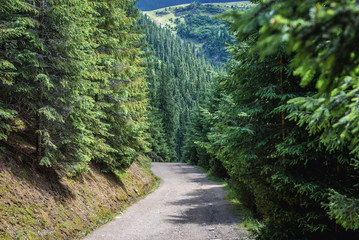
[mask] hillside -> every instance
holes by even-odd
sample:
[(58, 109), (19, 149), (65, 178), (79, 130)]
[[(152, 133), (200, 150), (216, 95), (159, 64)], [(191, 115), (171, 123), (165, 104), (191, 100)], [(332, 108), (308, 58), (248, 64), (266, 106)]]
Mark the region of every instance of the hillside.
[(103, 173), (98, 165), (92, 164), (89, 172), (77, 178), (69, 178), (65, 170), (60, 168), (52, 169), (43, 167), (33, 168), (9, 158), (0, 158), (0, 239), (76, 239), (87, 234), (88, 232), (112, 219), (115, 213), (123, 212), (124, 208), (141, 196), (149, 192), (155, 184), (155, 179), (148, 172), (148, 160), (142, 158), (132, 164), (130, 168), (118, 175)]
[(196, 0), (198, 1), (190, 0), (163, 0), (159, 1), (155, 0), (138, 0), (136, 7), (137, 7), (143, 11), (148, 11), (166, 7), (184, 4), (188, 4), (193, 2), (206, 3), (218, 3), (237, 2), (247, 2), (249, 1), (244, 1), (224, 0)]
[(225, 49), (226, 43), (233, 43), (233, 37), (228, 33), (226, 24), (220, 19), (215, 18), (219, 14), (235, 10), (242, 11), (246, 11), (254, 5), (248, 2), (237, 2), (208, 4), (203, 4), (196, 2), (195, 3), (179, 5), (145, 12), (147, 16), (160, 26), (170, 29), (173, 33), (178, 34), (181, 38), (193, 41), (196, 45), (199, 51), (203, 51), (206, 56), (215, 64), (220, 63), (225, 63), (227, 60), (229, 55)]

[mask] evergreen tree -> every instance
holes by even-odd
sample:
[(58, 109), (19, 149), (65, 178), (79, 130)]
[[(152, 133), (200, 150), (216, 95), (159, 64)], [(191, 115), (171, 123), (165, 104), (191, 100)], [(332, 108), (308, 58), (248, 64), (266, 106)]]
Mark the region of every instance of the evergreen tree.
[(146, 136), (145, 132), (147, 128), (146, 117), (147, 101), (145, 97), (146, 93), (146, 83), (144, 77), (144, 69), (141, 64), (143, 60), (141, 50), (141, 41), (143, 37), (140, 33), (137, 27), (138, 13), (134, 8), (134, 2), (130, 1), (111, 1), (105, 0), (95, 6), (98, 13), (98, 26), (96, 35), (98, 45), (96, 49), (97, 55), (97, 66), (100, 71), (96, 73), (95, 78), (101, 87), (94, 95), (97, 105), (105, 110), (106, 118), (105, 122), (111, 126), (105, 143), (111, 147), (103, 145), (109, 154), (106, 158), (101, 157), (96, 160), (103, 161), (107, 164), (109, 169), (120, 169), (124, 167), (128, 167), (136, 158), (139, 152), (147, 152), (147, 147)]
[[(208, 97), (209, 92), (212, 82), (214, 69), (204, 58), (201, 54), (197, 56), (195, 48), (191, 42), (181, 40), (172, 34), (170, 30), (160, 28), (153, 23), (144, 15), (141, 24), (149, 26), (146, 29), (147, 41), (149, 45), (147, 51), (155, 53), (149, 62), (150, 67), (147, 73), (149, 77), (150, 99), (150, 103), (153, 111), (151, 119), (157, 119), (161, 122), (153, 122), (150, 127), (150, 131), (153, 139), (165, 138), (152, 146), (161, 152), (153, 152), (166, 161), (177, 161), (181, 160), (187, 126), (190, 121), (192, 110), (196, 108), (200, 100)], [(154, 129), (159, 127), (163, 127), (163, 129)]]
[(354, 1), (338, 1), (334, 2), (320, 1), (308, 1), (304, 2), (292, 0), (294, 1), (268, 1), (260, 5), (250, 14), (237, 18), (238, 34), (247, 35), (254, 29), (260, 29), (260, 38), (255, 48), (263, 55), (269, 54), (284, 45), (287, 51), (294, 55), (292, 64), (295, 74), (301, 77), (301, 85), (305, 86), (315, 81), (318, 90), (317, 94), (294, 99), (289, 102), (301, 108), (289, 115), (289, 119), (298, 120), (299, 126), (306, 126), (310, 134), (317, 134), (321, 143), (325, 145), (328, 151), (342, 151), (347, 148), (354, 155), (344, 154), (336, 157), (337, 175), (341, 177), (337, 187), (330, 187), (331, 192), (325, 204), (329, 216), (346, 229), (358, 229), (358, 192), (356, 186), (358, 175), (357, 169), (358, 139), (356, 135), (358, 120), (356, 95), (357, 95), (357, 43), (358, 34), (356, 34), (358, 4)]
[(14, 103), (28, 103), (23, 99), (29, 98), (31, 90), (28, 82), (36, 76), (36, 69), (39, 64), (36, 54), (42, 49), (42, 44), (33, 30), (38, 29), (39, 25), (35, 20), (38, 13), (37, 9), (28, 5), (21, 1), (10, 0), (12, 1), (2, 1), (0, 5), (0, 19), (2, 23), (0, 27), (1, 34), (0, 37), (0, 85), (1, 89), (0, 102), (0, 140), (6, 140), (10, 132), (16, 129), (14, 120), (17, 114), (25, 108), (29, 107), (24, 104), (20, 107), (15, 108)]
[[(87, 172), (91, 159), (103, 163), (106, 169), (115, 172), (129, 166), (139, 153), (147, 152), (147, 93), (144, 75), (142, 44), (143, 36), (137, 26), (138, 12), (134, 7), (135, 1), (105, 0), (101, 1), (89, 0), (77, 0), (73, 1), (59, 0), (48, 1), (40, 0), (25, 1), (19, 0), (1, 2), (0, 6), (1, 18), (0, 70), (2, 93), (0, 97), (0, 139), (6, 139), (10, 131), (21, 127), (33, 130), (33, 135), (37, 135), (36, 154), (32, 163), (49, 166), (59, 163), (64, 164), (75, 173)], [(19, 119), (25, 119), (27, 124), (21, 123)]]

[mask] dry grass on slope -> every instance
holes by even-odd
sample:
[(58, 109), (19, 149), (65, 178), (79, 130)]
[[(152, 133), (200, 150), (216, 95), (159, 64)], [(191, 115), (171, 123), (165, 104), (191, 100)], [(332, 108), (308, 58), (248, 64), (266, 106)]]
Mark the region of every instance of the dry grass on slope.
[(136, 199), (150, 191), (155, 184), (155, 178), (148, 173), (144, 165), (148, 165), (148, 160), (139, 160), (123, 173), (117, 176), (103, 173), (98, 166), (92, 166), (90, 172), (81, 176), (77, 179), (69, 179), (61, 169), (41, 168), (35, 169), (3, 156), (0, 159), (0, 239), (74, 239), (79, 238), (87, 233), (92, 229), (106, 222)]

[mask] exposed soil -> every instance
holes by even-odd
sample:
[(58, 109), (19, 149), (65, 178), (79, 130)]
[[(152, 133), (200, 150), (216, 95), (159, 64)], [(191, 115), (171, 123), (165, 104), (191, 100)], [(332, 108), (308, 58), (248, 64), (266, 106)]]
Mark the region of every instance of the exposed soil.
[(111, 218), (111, 214), (120, 212), (137, 198), (150, 190), (155, 183), (154, 179), (141, 165), (147, 162), (140, 159), (135, 163), (120, 176), (102, 173), (99, 166), (92, 165), (89, 173), (81, 175), (78, 179), (69, 179), (61, 169), (45, 168), (33, 168), (27, 164), (16, 161), (11, 157), (0, 156), (0, 239), (75, 239), (79, 236), (83, 236), (86, 230), (94, 228)]
[(162, 183), (156, 191), (134, 205), (128, 208), (124, 214), (117, 217), (111, 222), (103, 226), (84, 239), (86, 240), (111, 239), (122, 240), (196, 240), (219, 239), (223, 240), (248, 239), (248, 234), (246, 230), (238, 227), (239, 220), (234, 215), (233, 210), (230, 209), (230, 203), (223, 200), (225, 190), (221, 186), (214, 182), (206, 179), (205, 174), (201, 173), (196, 169), (185, 164), (179, 163), (152, 163), (152, 170), (155, 174), (162, 179)]

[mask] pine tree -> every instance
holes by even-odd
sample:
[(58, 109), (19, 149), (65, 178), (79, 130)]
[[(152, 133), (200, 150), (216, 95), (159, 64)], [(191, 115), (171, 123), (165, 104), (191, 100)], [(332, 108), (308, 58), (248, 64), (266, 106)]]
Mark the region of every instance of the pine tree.
[[(23, 1), (5, 1), (0, 4), (0, 18), (2, 23), (0, 27), (1, 34), (0, 37), (0, 85), (1, 89), (0, 102), (0, 140), (6, 140), (10, 132), (15, 130), (14, 122), (17, 112), (13, 104), (17, 102), (27, 102), (22, 100), (21, 95), (30, 91), (29, 87), (26, 87), (25, 83), (29, 78), (34, 77), (33, 73), (33, 69), (37, 64), (36, 54), (41, 48), (41, 44), (38, 40), (36, 34), (30, 30), (38, 27), (34, 19), (37, 12), (36, 8), (25, 4)], [(27, 41), (33, 44), (23, 44)]]
[(16, 114), (27, 120), (26, 128), (32, 128), (37, 137), (36, 159), (32, 163), (49, 166), (56, 164), (65, 164), (74, 174), (88, 171), (90, 160), (95, 160), (104, 164), (107, 169), (115, 172), (129, 166), (140, 152), (147, 152), (147, 116), (146, 83), (144, 77), (142, 42), (143, 36), (137, 26), (138, 14), (133, 1), (93, 1), (77, 0), (73, 1), (59, 0), (46, 1), (42, 0), (24, 1), (13, 1), (2, 2), (0, 6), (2, 24), (1, 47), (1, 86), (5, 87), (0, 98), (0, 118), (5, 120), (0, 127), (1, 139), (6, 139), (10, 131), (23, 124), (16, 119)]
[(336, 158), (337, 177), (343, 178), (337, 187), (331, 187), (331, 192), (325, 205), (329, 216), (346, 229), (358, 229), (358, 194), (356, 186), (358, 175), (357, 171), (358, 139), (356, 135), (358, 120), (356, 94), (357, 96), (357, 44), (358, 34), (356, 34), (358, 4), (353, 1), (339, 1), (330, 3), (325, 1), (310, 1), (304, 2), (292, 0), (294, 1), (268, 1), (260, 5), (250, 14), (243, 17), (241, 21), (247, 23), (237, 25), (242, 35), (248, 34), (252, 29), (260, 29), (261, 34), (256, 47), (263, 56), (271, 53), (281, 46), (285, 46), (287, 51), (294, 55), (292, 64), (295, 74), (301, 77), (301, 85), (305, 86), (314, 82), (319, 93), (291, 100), (290, 103), (295, 104), (299, 109), (288, 116), (290, 119), (297, 120), (300, 126), (306, 126), (310, 134), (319, 134), (321, 144), (325, 145), (328, 151), (342, 151), (347, 148), (352, 155), (344, 153)]
[(97, 29), (95, 38), (98, 45), (96, 49), (96, 62), (98, 71), (94, 74), (94, 78), (100, 86), (98, 90), (93, 93), (96, 101), (96, 105), (105, 111), (105, 123), (110, 126), (109, 133), (106, 137), (106, 141), (102, 145), (107, 153), (107, 157), (99, 156), (96, 160), (103, 162), (107, 165), (107, 169), (112, 170), (121, 169), (130, 165), (137, 157), (139, 152), (146, 152), (148, 144), (146, 140), (147, 119), (146, 114), (147, 109), (146, 90), (146, 83), (144, 77), (144, 69), (141, 64), (143, 60), (141, 49), (142, 48), (141, 41), (143, 36), (137, 26), (138, 16), (138, 11), (134, 7), (134, 2), (130, 1), (117, 1), (103, 0), (94, 5), (98, 13), (97, 22)]
[[(190, 116), (200, 100), (208, 97), (209, 87), (212, 83), (214, 69), (201, 55), (196, 56), (196, 51), (194, 45), (187, 41), (182, 41), (168, 30), (157, 27), (154, 23), (144, 16), (140, 23), (147, 26), (146, 31), (147, 41), (150, 46), (146, 51), (153, 52), (153, 56), (149, 62), (150, 66), (147, 75), (149, 76), (150, 102), (154, 116), (150, 119), (161, 119), (161, 123), (152, 124), (151, 128), (163, 127), (163, 129), (150, 129), (152, 137), (158, 139), (164, 137), (160, 142), (162, 147), (157, 146), (157, 149), (168, 149), (169, 159), (164, 159), (166, 161), (177, 161), (181, 160), (182, 155), (182, 149), (184, 145), (187, 126), (190, 121)], [(161, 157), (164, 158), (164, 153), (155, 152)], [(166, 141), (165, 145), (161, 144)]]

